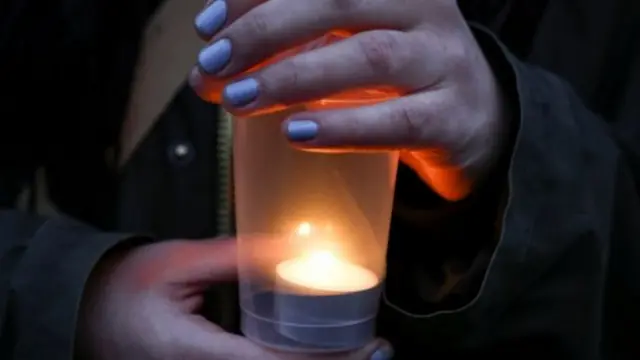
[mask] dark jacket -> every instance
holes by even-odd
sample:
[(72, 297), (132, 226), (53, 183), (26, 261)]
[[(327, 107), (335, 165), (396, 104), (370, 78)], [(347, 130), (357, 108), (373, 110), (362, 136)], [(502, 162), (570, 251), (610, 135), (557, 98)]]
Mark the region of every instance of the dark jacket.
[[(499, 170), (468, 199), (452, 205), (435, 196), (407, 168), (400, 168), (389, 249), (387, 286), (379, 317), (379, 333), (394, 344), (397, 359), (430, 359), (504, 355), (523, 360), (560, 355), (567, 359), (637, 359), (640, 352), (634, 344), (640, 326), (640, 148), (640, 1), (557, 0), (498, 2), (495, 7), (461, 0), (468, 18), (489, 27), (500, 41), (484, 28), (473, 26), (479, 41), (514, 108), (513, 146)], [(215, 106), (203, 103), (186, 87), (180, 92), (124, 168), (117, 170), (113, 159), (139, 44), (139, 35), (155, 5), (143, 2), (58, 0), (54, 1), (4, 1), (0, 6), (0, 145), (0, 205), (10, 208), (0, 214), (0, 358), (20, 360), (71, 359), (78, 303), (90, 270), (106, 251), (141, 234), (159, 240), (180, 237), (204, 237), (230, 231), (227, 137)], [(67, 217), (46, 219), (32, 213), (11, 210), (20, 192), (32, 184), (36, 168), (46, 172), (50, 197)], [(231, 331), (237, 330), (234, 291), (213, 291), (205, 313)], [(455, 280), (451, 291), (441, 291)]]

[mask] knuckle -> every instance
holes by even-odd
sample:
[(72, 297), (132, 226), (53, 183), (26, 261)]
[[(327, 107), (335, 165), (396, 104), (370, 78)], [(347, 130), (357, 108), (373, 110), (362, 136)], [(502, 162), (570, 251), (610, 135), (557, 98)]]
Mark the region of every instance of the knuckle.
[(469, 65), (470, 61), (473, 56), (468, 45), (463, 43), (462, 41), (443, 39), (442, 41), (447, 44), (444, 48), (444, 57), (446, 66), (449, 68), (449, 73), (461, 75), (467, 75), (470, 69)]
[(295, 58), (291, 58), (283, 61), (266, 69), (260, 76), (264, 95), (268, 96), (272, 101), (279, 102), (286, 102), (286, 99), (290, 98), (292, 93), (296, 92), (301, 85), (301, 75), (302, 67), (299, 61)]
[(329, 8), (337, 11), (344, 12), (349, 12), (354, 10), (360, 7), (363, 3), (369, 0), (327, 0), (329, 4)]
[(369, 67), (372, 72), (382, 75), (392, 75), (401, 71), (403, 60), (402, 42), (399, 35), (389, 31), (372, 31), (366, 36), (362, 36), (359, 41), (359, 46), (367, 66)]
[(393, 121), (403, 133), (401, 138), (406, 139), (408, 145), (421, 145), (424, 140), (423, 137), (425, 130), (426, 121), (425, 116), (422, 112), (406, 107), (401, 107), (391, 115)]
[(258, 37), (264, 34), (268, 34), (271, 28), (271, 24), (268, 15), (264, 12), (259, 10), (259, 8), (255, 10), (248, 13), (246, 17), (246, 29), (249, 34), (247, 38)]

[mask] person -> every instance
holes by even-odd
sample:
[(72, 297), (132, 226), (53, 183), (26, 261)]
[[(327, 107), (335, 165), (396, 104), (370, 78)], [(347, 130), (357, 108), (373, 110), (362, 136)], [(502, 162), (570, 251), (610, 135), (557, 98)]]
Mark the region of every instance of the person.
[[(391, 345), (396, 359), (502, 356), (529, 359), (552, 356), (580, 359), (633, 359), (640, 353), (633, 340), (639, 329), (640, 190), (640, 76), (640, 3), (631, 0), (537, 1), (306, 0), (238, 1), (214, 0), (195, 18), (196, 28), (208, 41), (189, 80), (199, 96), (211, 101), (218, 80), (232, 79), (224, 90), (224, 107), (239, 115), (275, 105), (300, 103), (345, 89), (382, 85), (403, 90), (396, 100), (355, 108), (294, 114), (283, 124), (283, 135), (301, 149), (400, 149), (405, 166), (399, 169), (389, 249), (386, 287), (379, 314), (379, 341), (347, 358), (389, 359)], [(280, 359), (291, 355), (270, 352), (232, 333), (237, 330), (235, 288), (222, 283), (233, 270), (234, 240), (169, 240), (213, 237), (225, 232), (215, 228), (215, 215), (230, 216), (219, 199), (227, 191), (217, 137), (224, 137), (216, 124), (217, 110), (184, 85), (120, 170), (105, 156), (118, 142), (145, 21), (158, 4), (150, 2), (9, 2), (2, 13), (2, 117), (1, 186), (4, 206), (11, 208), (37, 169), (45, 169), (50, 198), (67, 217), (48, 218), (9, 208), (0, 215), (0, 353), (3, 359), (221, 359)], [(339, 43), (287, 59), (251, 74), (244, 71), (279, 51), (334, 29), (352, 29), (360, 32)]]

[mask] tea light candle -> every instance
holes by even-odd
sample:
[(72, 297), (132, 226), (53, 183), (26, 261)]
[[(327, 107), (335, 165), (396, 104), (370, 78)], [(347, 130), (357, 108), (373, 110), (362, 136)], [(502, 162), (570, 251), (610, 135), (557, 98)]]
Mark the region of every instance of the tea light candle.
[(302, 256), (284, 261), (277, 265), (276, 270), (278, 285), (287, 285), (308, 290), (326, 293), (349, 293), (363, 291), (376, 287), (380, 281), (377, 275), (364, 267), (342, 260), (329, 251), (314, 250)]
[(342, 253), (345, 237), (337, 235), (329, 225), (318, 227), (304, 221), (297, 226), (290, 239), (296, 254), (275, 265), (275, 290), (274, 313), (277, 320), (276, 331), (281, 335), (293, 341), (321, 348), (353, 349), (360, 347), (374, 338), (375, 320), (372, 316), (377, 310), (381, 281), (381, 277), (364, 266), (359, 265)]

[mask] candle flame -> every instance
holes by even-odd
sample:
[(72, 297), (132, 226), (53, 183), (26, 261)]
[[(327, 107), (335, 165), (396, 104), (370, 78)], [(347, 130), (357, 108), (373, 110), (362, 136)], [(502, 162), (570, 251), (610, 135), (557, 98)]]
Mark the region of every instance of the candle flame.
[(303, 236), (305, 237), (310, 235), (312, 230), (312, 227), (310, 223), (308, 222), (304, 222), (300, 224), (299, 224), (296, 230), (296, 234), (299, 236)]
[(299, 257), (284, 261), (277, 265), (276, 270), (279, 279), (283, 280), (288, 284), (299, 287), (297, 291), (312, 293), (317, 292), (343, 293), (361, 291), (376, 287), (379, 283), (379, 279), (376, 274), (364, 267), (358, 265), (340, 257), (329, 250), (319, 250), (315, 249), (307, 252)]
[(325, 269), (338, 263), (338, 259), (332, 252), (328, 251), (311, 251), (306, 257), (309, 265), (313, 266), (313, 267)]

